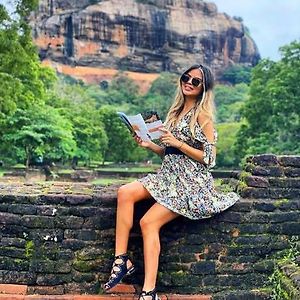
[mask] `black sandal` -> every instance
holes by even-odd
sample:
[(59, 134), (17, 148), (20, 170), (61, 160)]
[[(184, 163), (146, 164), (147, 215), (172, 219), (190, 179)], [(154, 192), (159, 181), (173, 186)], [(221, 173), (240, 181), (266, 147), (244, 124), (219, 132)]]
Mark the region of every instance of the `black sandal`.
[[(115, 256), (114, 262), (113, 263), (110, 277), (107, 283), (105, 283), (103, 287), (105, 291), (107, 291), (112, 288), (120, 282), (124, 277), (124, 276), (132, 274), (135, 270), (135, 268), (133, 264), (131, 267), (127, 268), (127, 262), (129, 258), (127, 254), (123, 254), (121, 255)], [(115, 262), (119, 259), (122, 261), (119, 263)]]
[(156, 288), (153, 289), (153, 290), (146, 292), (147, 291), (142, 291), (139, 296), (139, 300), (150, 300), (145, 298), (143, 297), (150, 296), (151, 298), (151, 300), (160, 300), (160, 299), (157, 294)]

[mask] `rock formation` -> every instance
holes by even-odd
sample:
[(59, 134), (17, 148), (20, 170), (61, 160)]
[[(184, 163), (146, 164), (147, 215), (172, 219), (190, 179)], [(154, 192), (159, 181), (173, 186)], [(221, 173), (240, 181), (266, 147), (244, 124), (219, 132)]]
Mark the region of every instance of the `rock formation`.
[(126, 70), (140, 72), (158, 73), (162, 71), (179, 72), (188, 66), (197, 62), (201, 62), (210, 66), (216, 74), (220, 74), (226, 67), (237, 63), (249, 66), (255, 65), (260, 57), (256, 45), (248, 34), (242, 22), (237, 18), (232, 18), (225, 14), (218, 12), (215, 4), (198, 0), (105, 0), (101, 1), (91, 0), (40, 0), (39, 9), (32, 19), (34, 39), (40, 50), (41, 59), (49, 59), (55, 62), (72, 65)]

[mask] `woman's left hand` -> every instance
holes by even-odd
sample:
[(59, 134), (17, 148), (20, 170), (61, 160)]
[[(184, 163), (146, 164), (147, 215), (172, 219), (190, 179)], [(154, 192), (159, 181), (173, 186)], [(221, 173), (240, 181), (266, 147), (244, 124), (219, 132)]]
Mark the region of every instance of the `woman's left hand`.
[(180, 148), (181, 142), (177, 139), (176, 139), (170, 131), (164, 128), (160, 128), (160, 130), (164, 133), (161, 137), (160, 139), (166, 146), (170, 146), (178, 148), (179, 146)]

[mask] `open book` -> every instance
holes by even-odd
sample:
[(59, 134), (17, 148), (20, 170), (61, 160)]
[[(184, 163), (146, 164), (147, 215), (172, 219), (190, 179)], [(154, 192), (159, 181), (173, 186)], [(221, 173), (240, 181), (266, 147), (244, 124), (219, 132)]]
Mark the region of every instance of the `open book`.
[(145, 120), (141, 114), (138, 114), (133, 116), (129, 116), (122, 112), (117, 112), (120, 118), (130, 131), (133, 135), (137, 135), (144, 141), (148, 141), (152, 140), (159, 139), (163, 133), (163, 132), (158, 129), (164, 126), (161, 120), (158, 120), (157, 115), (154, 111), (153, 115), (151, 115), (151, 114), (145, 117)]

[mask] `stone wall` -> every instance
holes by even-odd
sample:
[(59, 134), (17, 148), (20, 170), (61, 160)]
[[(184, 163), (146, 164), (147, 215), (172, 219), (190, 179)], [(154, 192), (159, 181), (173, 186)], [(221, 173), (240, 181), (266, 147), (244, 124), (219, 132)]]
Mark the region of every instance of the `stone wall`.
[[(161, 292), (185, 294), (213, 294), (213, 299), (268, 299), (268, 278), (273, 272), (277, 256), (290, 247), (289, 239), (300, 234), (299, 212), (300, 202), (300, 184), (299, 179), (300, 157), (265, 155), (250, 157), (241, 173), (238, 189), (243, 197), (234, 207), (213, 218), (199, 221), (191, 221), (181, 217), (164, 227), (161, 232), (162, 248), (159, 272), (158, 287)], [(38, 184), (14, 184), (0, 183), (0, 283), (29, 284), (29, 293), (59, 294), (74, 293), (101, 293), (101, 284), (108, 278), (114, 247), (114, 238), (116, 186), (104, 187), (94, 186), (87, 183), (61, 183), (46, 182)], [(130, 240), (129, 251), (139, 271), (127, 280), (132, 284), (141, 284), (143, 271), (142, 254), (142, 242), (137, 221), (151, 203), (143, 202), (136, 206), (136, 222)], [(294, 263), (294, 273), (289, 273), (295, 292), (299, 291), (299, 280), (293, 274), (299, 270), (299, 266)]]

